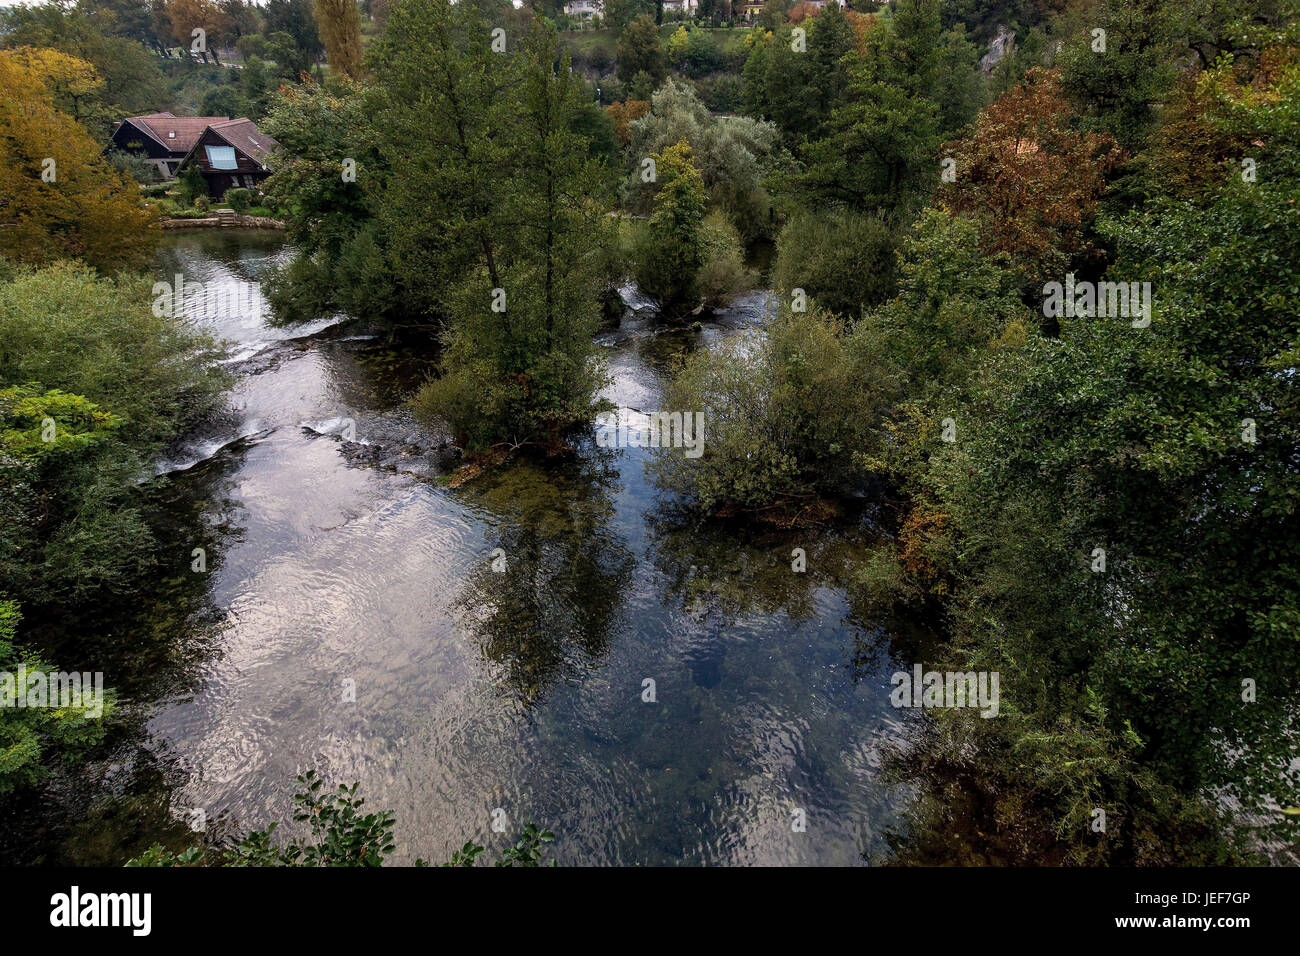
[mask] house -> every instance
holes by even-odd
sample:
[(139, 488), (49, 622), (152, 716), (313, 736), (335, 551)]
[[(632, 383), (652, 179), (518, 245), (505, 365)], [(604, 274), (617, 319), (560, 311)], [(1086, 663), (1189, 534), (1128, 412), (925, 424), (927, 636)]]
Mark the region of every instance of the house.
[(218, 200), (231, 188), (253, 188), (270, 174), (269, 159), (279, 145), (273, 138), (261, 132), (253, 122), (246, 118), (210, 123), (202, 132), (180, 163), (177, 171), (182, 171), (192, 164), (199, 169), (208, 186), (210, 195)]
[(224, 116), (202, 117), (176, 117), (170, 111), (126, 118), (116, 125), (106, 151), (119, 151), (139, 156), (155, 164), (162, 179), (174, 179), (182, 161), (210, 125), (228, 122), (229, 118)]
[(663, 0), (663, 11), (666, 13), (673, 13), (694, 14), (698, 7), (698, 0)]
[(571, 0), (563, 5), (563, 11), (566, 15), (580, 19), (589, 19), (603, 14), (603, 0)]

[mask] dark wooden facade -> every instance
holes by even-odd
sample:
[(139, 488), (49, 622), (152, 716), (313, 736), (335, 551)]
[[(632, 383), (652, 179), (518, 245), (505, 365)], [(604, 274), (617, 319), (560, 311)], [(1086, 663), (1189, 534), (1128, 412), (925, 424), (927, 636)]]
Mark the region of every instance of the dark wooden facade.
[[(243, 119), (209, 126), (200, 137), (181, 164), (182, 169), (192, 165), (198, 168), (206, 182), (211, 196), (219, 200), (231, 188), (245, 188), (256, 189), (271, 172), (267, 164), (271, 151), (277, 145), (273, 139), (261, 133), (251, 121)], [(219, 168), (213, 163), (211, 148), (233, 150), (235, 169)]]

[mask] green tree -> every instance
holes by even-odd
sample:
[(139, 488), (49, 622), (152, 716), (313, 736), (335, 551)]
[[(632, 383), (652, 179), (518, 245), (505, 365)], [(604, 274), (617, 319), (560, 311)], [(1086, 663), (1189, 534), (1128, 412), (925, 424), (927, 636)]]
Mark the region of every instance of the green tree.
[[(870, 353), (889, 342), (924, 361), (908, 363), (911, 412), (895, 414), (887, 428), (918, 515), (930, 515), (928, 530), (901, 536), (899, 582), (912, 593), (948, 593), (952, 663), (1001, 672), (1004, 687), (1019, 687), (1005, 718), (980, 727), (947, 722), (955, 748), (974, 748), (1002, 790), (1015, 789), (1021, 813), (1064, 836), (1073, 861), (1224, 862), (1223, 795), (1263, 816), (1271, 800), (1294, 806), (1300, 791), (1292, 738), (1300, 681), (1300, 650), (1292, 638), (1300, 617), (1300, 542), (1292, 532), (1300, 491), (1295, 464), (1300, 418), (1292, 384), (1298, 357), (1295, 321), (1300, 225), (1294, 206), (1300, 70), (1293, 65), (1240, 85), (1227, 62), (1201, 80), (1215, 122), (1249, 137), (1274, 175), (1252, 182), (1234, 165), (1198, 204), (1165, 197), (1102, 227), (1116, 253), (1106, 279), (1150, 282), (1155, 306), (1135, 325), (1132, 315), (1063, 318), (1057, 336), (994, 334), (995, 301), (1014, 302), (1004, 278), (964, 307), (947, 293), (897, 302), (901, 314), (865, 345)], [(1102, 841), (1089, 831), (1093, 807), (1123, 807), (1122, 822)], [(935, 304), (976, 319), (967, 328), (924, 320)], [(939, 417), (951, 418), (957, 441), (938, 441)], [(953, 262), (962, 273), (979, 264)]]
[(243, 115), (259, 122), (268, 110), (272, 91), (270, 79), (265, 62), (258, 56), (249, 56), (246, 60), (240, 76), (240, 88), (247, 107), (243, 113), (225, 113), (208, 115), (229, 115), (233, 117)]
[(1181, 5), (1149, 0), (1102, 0), (1094, 24), (1085, 35), (1074, 38), (1060, 56), (1063, 86), (1076, 107), (1094, 127), (1110, 134), (1129, 152), (1140, 150), (1156, 121), (1158, 110), (1170, 91), (1176, 75), (1175, 55), (1181, 44)]
[(641, 173), (643, 160), (683, 140), (691, 147), (693, 160), (699, 168), (711, 208), (723, 210), (749, 240), (770, 234), (772, 226), (771, 202), (764, 183), (780, 157), (777, 132), (771, 124), (744, 117), (713, 116), (688, 84), (671, 78), (653, 95), (651, 113), (629, 124), (629, 145), (627, 153), (631, 166), (623, 200), (629, 209), (639, 213), (651, 212), (658, 184), (644, 181)]
[(653, 18), (645, 14), (640, 14), (629, 23), (618, 39), (616, 54), (617, 58), (616, 75), (625, 84), (633, 83), (639, 73), (643, 72), (648, 75), (652, 83), (651, 89), (644, 92), (650, 93), (660, 85), (667, 75), (667, 64), (657, 28)]
[(694, 163), (691, 147), (684, 141), (667, 147), (654, 156), (658, 184), (652, 214), (643, 247), (637, 254), (636, 277), (639, 288), (658, 302), (661, 310), (671, 314), (694, 306), (695, 277), (706, 261), (702, 226), (705, 215), (705, 191), (702, 177)]
[[(158, 844), (124, 864), (129, 867), (228, 866), (347, 867), (379, 867), (394, 850), (395, 819), (393, 812), (361, 813), (366, 800), (358, 795), (359, 782), (326, 791), (319, 775), (313, 769), (295, 779), (300, 790), (293, 796), (293, 820), (309, 826), (310, 837), (295, 837), (280, 845), (274, 840), (277, 823), (217, 846), (192, 846), (177, 853)], [(504, 850), (496, 867), (534, 867), (546, 865), (542, 847), (554, 841), (554, 833), (528, 822), (515, 845)], [(472, 866), (486, 848), (469, 840), (443, 866), (465, 867)], [(419, 867), (428, 865), (418, 858), (414, 864)]]
[[(558, 442), (560, 431), (588, 415), (600, 380), (592, 338), (601, 317), (597, 299), (605, 283), (611, 170), (593, 156), (589, 140), (578, 132), (589, 98), (581, 80), (570, 72), (552, 27), (535, 20), (500, 53), (492, 51), (490, 22), (473, 6), (437, 0), (417, 0), (394, 9), (375, 66), (386, 104), (382, 142), (392, 173), (380, 214), (396, 257), (421, 274), (414, 288), (417, 310), (444, 320), (444, 373), (419, 393), (416, 406), (421, 415), (443, 420), (469, 448)], [(409, 216), (413, 207), (435, 211), (429, 219)]]
[(313, 16), (312, 0), (268, 0), (263, 12), (269, 54), (290, 77), (295, 78), (298, 73), (307, 71), (323, 51), (317, 24)]
[(849, 86), (849, 59), (855, 48), (854, 32), (843, 10), (836, 4), (830, 4), (822, 13), (801, 25), (807, 30), (804, 46), (796, 51), (791, 28), (785, 27), (770, 35), (755, 34), (744, 69), (747, 109), (753, 114), (777, 123), (788, 145), (794, 148), (808, 138), (823, 135), (833, 112), (845, 104)]
[(876, 29), (867, 34), (867, 50), (850, 66), (848, 102), (832, 114), (825, 137), (809, 143), (805, 151), (807, 171), (791, 180), (793, 191), (811, 205), (839, 205), (866, 212), (882, 211), (905, 220), (918, 209), (937, 182), (936, 155), (940, 139), (940, 109), (933, 98), (938, 74), (940, 25), (937, 0), (900, 0), (891, 29)]

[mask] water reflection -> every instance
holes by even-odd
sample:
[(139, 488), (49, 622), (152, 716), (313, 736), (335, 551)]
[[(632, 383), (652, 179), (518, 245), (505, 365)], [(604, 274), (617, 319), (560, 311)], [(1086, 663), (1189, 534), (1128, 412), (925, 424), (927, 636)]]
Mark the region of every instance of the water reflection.
[(615, 456), (588, 445), (576, 459), (549, 467), (527, 460), (475, 482), (459, 497), (485, 520), (491, 553), (476, 563), (456, 603), (462, 625), (475, 636), (485, 657), (501, 669), (501, 679), (524, 706), (535, 704), (548, 686), (600, 661), (619, 622), (623, 598), (637, 562), (622, 539), (610, 526), (615, 509), (611, 494), (620, 488)]
[[(220, 650), (225, 614), (214, 599), (213, 585), (227, 552), (242, 540), (239, 509), (231, 493), (246, 447), (237, 442), (220, 455), (185, 473), (158, 479), (142, 487), (140, 506), (159, 540), (154, 573), (142, 592), (121, 600), (34, 618), (30, 638), (51, 660), (68, 661), (67, 670), (102, 671), (119, 702), (100, 751), (72, 772), (59, 767), (45, 788), (20, 794), (0, 803), (0, 865), (117, 865), (156, 842), (184, 846), (194, 839), (186, 820), (172, 811), (171, 792), (186, 782), (187, 774), (170, 748), (149, 736), (148, 721), (154, 710), (202, 691), (206, 666)], [(204, 571), (194, 571), (196, 551), (202, 554)]]

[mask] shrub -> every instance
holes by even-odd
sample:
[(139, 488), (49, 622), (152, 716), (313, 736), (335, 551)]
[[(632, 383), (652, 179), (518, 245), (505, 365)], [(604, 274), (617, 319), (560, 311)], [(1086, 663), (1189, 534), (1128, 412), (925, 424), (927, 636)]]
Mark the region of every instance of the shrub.
[(208, 197), (207, 183), (198, 167), (193, 164), (181, 171), (178, 177), (179, 191), (180, 197), (184, 203), (191, 204), (199, 197)]
[(793, 509), (813, 504), (818, 496), (841, 492), (855, 479), (854, 451), (865, 446), (876, 415), (871, 391), (864, 387), (839, 321), (823, 311), (784, 314), (771, 325), (762, 339), (741, 336), (714, 349), (693, 354), (667, 388), (666, 408), (703, 414), (705, 439), (702, 457), (687, 459), (680, 449), (664, 449), (652, 462), (651, 471), (656, 483), (681, 495), (684, 505), (703, 511)]
[(876, 217), (845, 211), (798, 214), (788, 222), (778, 236), (774, 266), (774, 284), (783, 297), (788, 297), (794, 289), (800, 288), (820, 306), (850, 321), (856, 320), (864, 310), (880, 305), (893, 294), (896, 284), (896, 233)]
[(239, 214), (243, 214), (249, 210), (251, 194), (250, 190), (243, 188), (235, 188), (227, 191), (224, 197), (234, 211)]
[(744, 108), (744, 84), (740, 77), (725, 73), (718, 73), (693, 80), (695, 90), (699, 98), (712, 113), (740, 113)]
[[(211, 341), (166, 315), (155, 315), (149, 305), (153, 298), (148, 282), (138, 279), (108, 280), (85, 266), (63, 263), (39, 271), (21, 270), (0, 289), (0, 460), (6, 464), (0, 474), (0, 591), (18, 596), (25, 606), (86, 598), (104, 589), (126, 587), (152, 561), (153, 533), (136, 505), (137, 479), (152, 455), (218, 406), (226, 378), (206, 360)], [(26, 454), (35, 446), (24, 438), (47, 417), (55, 419), (58, 442), (41, 442), (37, 455)], [(98, 440), (110, 428), (113, 440)]]
[(695, 295), (708, 307), (725, 306), (734, 296), (753, 288), (756, 275), (743, 262), (743, 248), (738, 231), (722, 211), (714, 211), (707, 216), (702, 224), (703, 263), (695, 278)]

